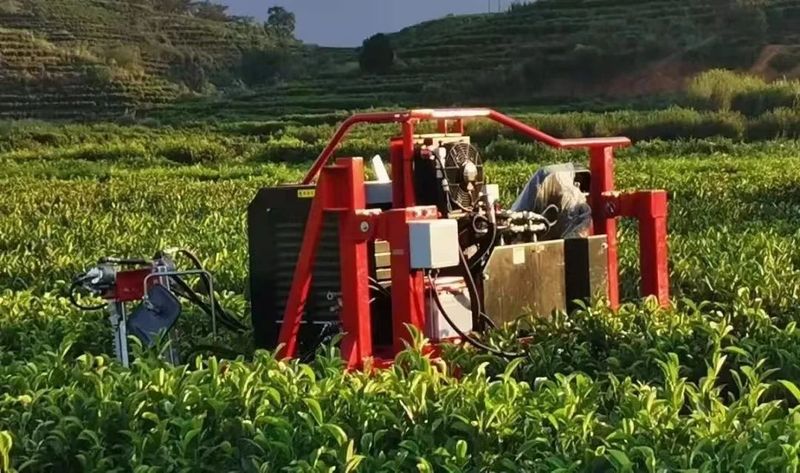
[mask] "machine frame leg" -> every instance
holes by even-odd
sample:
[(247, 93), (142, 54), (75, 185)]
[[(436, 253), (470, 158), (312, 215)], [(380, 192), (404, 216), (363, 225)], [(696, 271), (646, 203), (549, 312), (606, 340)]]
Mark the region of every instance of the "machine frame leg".
[(590, 149), (590, 171), (592, 176), (590, 194), (590, 203), (593, 213), (593, 234), (598, 235), (606, 235), (607, 240), (608, 276), (608, 301), (613, 310), (619, 308), (620, 302), (617, 233), (617, 224), (616, 217), (612, 216), (607, 212), (605, 194), (614, 190), (614, 156), (612, 147), (595, 147)]
[(610, 218), (625, 217), (637, 219), (640, 243), (639, 254), (641, 281), (640, 287), (642, 296), (655, 296), (663, 308), (670, 304), (667, 233), (668, 197), (666, 191), (638, 191), (630, 193), (609, 192), (603, 195), (605, 213)]

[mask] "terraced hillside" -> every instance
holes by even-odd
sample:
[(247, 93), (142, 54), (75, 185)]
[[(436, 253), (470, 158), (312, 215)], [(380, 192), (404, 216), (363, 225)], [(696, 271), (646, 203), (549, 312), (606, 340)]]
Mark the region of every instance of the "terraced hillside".
[(144, 0), (3, 0), (0, 7), (0, 117), (77, 118), (120, 116), (174, 101), (182, 92), (207, 91), (211, 84), (225, 84), (234, 81), (243, 51), (264, 46), (269, 40), (263, 29), (251, 24), (228, 21), (214, 21), (156, 10)]
[[(390, 72), (375, 76), (360, 71), (358, 49), (306, 47), (289, 56), (290, 71), (269, 86), (240, 87), (243, 52), (269, 50), (275, 41), (258, 25), (232, 19), (216, 21), (155, 9), (155, 0), (0, 0), (0, 66), (0, 117), (77, 118), (143, 116), (177, 120), (234, 118), (271, 119), (289, 115), (324, 114), (374, 107), (492, 104), (505, 106), (560, 105), (582, 109), (635, 104), (642, 108), (671, 102), (688, 77), (714, 66), (750, 70), (771, 79), (800, 72), (800, 0), (540, 0), (496, 14), (453, 16), (416, 25), (390, 35), (397, 57)], [(256, 65), (276, 69), (268, 57), (256, 56)], [(196, 95), (194, 100), (175, 102), (188, 91)], [(226, 94), (210, 94), (222, 86)]]
[[(746, 68), (752, 64), (765, 44), (800, 44), (800, 0), (768, 0), (761, 2), (745, 2), (721, 0), (541, 0), (500, 14), (453, 17), (408, 28), (392, 36), (399, 56), (398, 72), (412, 76), (443, 77), (444, 90), (461, 88), (460, 84), (470, 84), (472, 92), (498, 96), (508, 95), (511, 89), (528, 93), (574, 95), (583, 92), (628, 95), (664, 91), (659, 83), (674, 76), (715, 66)], [(615, 87), (617, 81), (653, 71), (653, 66), (661, 66), (650, 82), (632, 90), (628, 87)]]
[(322, 48), (315, 53), (318, 64), (312, 77), (296, 80), (217, 103), (200, 102), (184, 109), (199, 116), (252, 116), (268, 114), (309, 113), (376, 106), (483, 104), (519, 105), (573, 103), (584, 98), (638, 101), (643, 97), (667, 96), (683, 89), (687, 77), (714, 67), (749, 70), (759, 63), (765, 49), (777, 46), (788, 53), (760, 65), (758, 72), (773, 78), (800, 66), (800, 54), (791, 53), (800, 42), (800, 0), (766, 0), (758, 2), (731, 0), (541, 0), (497, 14), (454, 16), (419, 24), (390, 35), (397, 57), (391, 72), (376, 76), (359, 72), (357, 50)]

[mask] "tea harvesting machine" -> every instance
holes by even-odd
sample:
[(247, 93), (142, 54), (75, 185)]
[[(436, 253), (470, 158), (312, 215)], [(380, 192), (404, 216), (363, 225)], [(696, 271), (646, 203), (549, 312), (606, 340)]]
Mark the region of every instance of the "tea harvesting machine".
[[(481, 349), (496, 352), (476, 334), (509, 323), (522, 316), (551, 316), (554, 312), (571, 310), (578, 301), (605, 301), (614, 309), (620, 304), (617, 220), (627, 218), (638, 220), (641, 296), (654, 296), (663, 306), (669, 303), (666, 190), (615, 191), (614, 150), (632, 145), (623, 137), (559, 139), (497, 111), (482, 109), (428, 109), (354, 114), (345, 121), (299, 183), (260, 189), (247, 210), (249, 246), (249, 294), (253, 335), (257, 348), (276, 349), (284, 357), (309, 356), (323, 343), (339, 335), (341, 353), (350, 369), (390, 363), (408, 339), (410, 325), (424, 334), (433, 350), (443, 343), (470, 343)], [(119, 260), (108, 257), (74, 280), (70, 293), (82, 288), (104, 298), (110, 313), (117, 358), (128, 365), (127, 337), (134, 336), (146, 345), (154, 344), (158, 334), (169, 333), (179, 317), (183, 300), (196, 305), (211, 317), (214, 334), (219, 326), (238, 331), (250, 330), (240, 320), (223, 309), (214, 294), (213, 277), (190, 252), (179, 250), (193, 265), (180, 271), (172, 254), (161, 253), (152, 259)], [(556, 149), (585, 149), (589, 165), (566, 163), (542, 167), (530, 178), (512, 204), (503, 205), (499, 186), (490, 182), (480, 151), (465, 133), (465, 121), (488, 119), (532, 140)], [(371, 160), (372, 179), (367, 179), (367, 165), (362, 158), (332, 157), (350, 129), (358, 124), (398, 124), (398, 134), (390, 138), (388, 169), (378, 155)], [(197, 275), (204, 283), (198, 293), (184, 278)], [(417, 131), (430, 121), (426, 134)]]

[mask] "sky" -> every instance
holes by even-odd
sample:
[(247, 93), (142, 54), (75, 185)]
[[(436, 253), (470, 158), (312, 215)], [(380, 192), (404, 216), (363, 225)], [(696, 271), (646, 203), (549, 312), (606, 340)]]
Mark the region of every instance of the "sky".
[(364, 39), (378, 32), (395, 32), (407, 26), (427, 20), (439, 18), (451, 13), (458, 14), (487, 12), (491, 1), (493, 10), (497, 10), (499, 1), (505, 6), (509, 1), (499, 0), (286, 0), (282, 1), (244, 0), (215, 0), (229, 6), (229, 12), (236, 15), (251, 16), (264, 20), (269, 6), (280, 5), (296, 14), (296, 36), (304, 42), (326, 46), (360, 46)]

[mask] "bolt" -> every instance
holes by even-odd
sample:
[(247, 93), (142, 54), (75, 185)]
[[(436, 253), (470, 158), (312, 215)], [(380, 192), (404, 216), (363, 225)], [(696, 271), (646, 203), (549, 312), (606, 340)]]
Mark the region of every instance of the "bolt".
[(366, 233), (370, 230), (370, 226), (368, 222), (366, 221), (362, 221), (360, 224), (360, 229), (362, 233)]
[(607, 215), (612, 215), (616, 214), (616, 207), (613, 203), (609, 202), (606, 206), (606, 211)]

